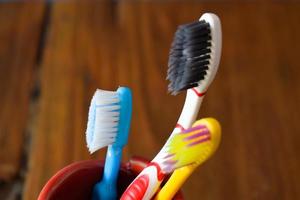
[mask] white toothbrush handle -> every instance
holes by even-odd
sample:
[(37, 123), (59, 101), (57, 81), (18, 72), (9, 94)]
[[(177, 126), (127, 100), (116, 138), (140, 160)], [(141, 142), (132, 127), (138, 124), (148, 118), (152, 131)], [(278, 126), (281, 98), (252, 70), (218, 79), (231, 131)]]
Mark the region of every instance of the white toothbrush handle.
[(159, 187), (165, 175), (162, 172), (159, 165), (156, 163), (150, 163), (134, 180), (127, 188), (125, 192), (123, 194), (121, 198), (121, 200), (149, 200), (155, 193)]
[[(121, 200), (148, 200), (154, 195), (161, 183), (164, 177), (164, 175), (161, 170), (161, 167), (156, 163), (161, 163), (164, 151), (164, 147), (153, 160), (135, 179), (128, 187), (121, 197)], [(197, 88), (193, 88), (188, 90), (184, 106), (176, 127), (171, 135), (176, 134), (184, 129), (190, 127), (195, 120), (197, 116), (199, 109), (203, 99), (204, 93), (200, 93)]]
[[(196, 119), (205, 93), (200, 93), (196, 88), (192, 88), (192, 89), (187, 90), (187, 93), (183, 109), (180, 116), (175, 129), (181, 127), (185, 129), (191, 127), (191, 126)], [(179, 132), (174, 130), (172, 134), (174, 133), (174, 131), (178, 133)]]
[[(201, 93), (202, 92), (199, 92), (198, 88), (187, 89), (187, 93), (184, 105), (182, 111), (175, 127), (172, 133), (168, 139), (169, 140), (174, 135), (192, 126), (192, 125), (196, 119), (202, 102), (205, 95), (205, 92)], [(157, 163), (161, 163), (164, 151), (163, 147), (161, 150), (152, 161), (153, 162)]]
[[(153, 160), (135, 179), (129, 186), (123, 194), (121, 200), (150, 200), (157, 190), (161, 183), (164, 177), (164, 175), (161, 170), (161, 167), (156, 163), (161, 163), (164, 151), (162, 147), (162, 149)], [(176, 127), (173, 131), (172, 135), (176, 134), (186, 128), (190, 127), (196, 118), (201, 104), (205, 93), (202, 93), (197, 90), (199, 88), (193, 88), (188, 90), (184, 106)]]
[(199, 111), (204, 95), (214, 78), (217, 72), (219, 65), (221, 56), (222, 42), (222, 35), (221, 24), (220, 20), (218, 16), (212, 13), (204, 13), (198, 21), (204, 20), (210, 24), (211, 32), (212, 51), (211, 54), (209, 69), (204, 79), (199, 82), (199, 86), (187, 90), (186, 98), (183, 109), (177, 124), (172, 134), (178, 133), (178, 127), (180, 126), (185, 129), (191, 127), (192, 123), (195, 121)]
[[(209, 22), (212, 30), (212, 50), (210, 62), (210, 70), (208, 70), (205, 80), (200, 81), (199, 86), (194, 88), (188, 89), (183, 109), (180, 116), (176, 126), (169, 138), (170, 139), (172, 135), (179, 133), (182, 129), (186, 129), (192, 126), (193, 122), (195, 121), (202, 102), (203, 98), (208, 87), (214, 78), (217, 71), (220, 59), (221, 51), (221, 44), (222, 40), (221, 31), (220, 21), (218, 17), (211, 13), (206, 13), (199, 19), (201, 20), (203, 19)], [(142, 171), (139, 175), (131, 184), (126, 190), (124, 194), (122, 195), (121, 200), (147, 200), (151, 198), (154, 194), (158, 188), (164, 176), (161, 177), (161, 170), (155, 166), (150, 165)], [(163, 156), (164, 150), (162, 149), (153, 160), (152, 163), (161, 163)]]

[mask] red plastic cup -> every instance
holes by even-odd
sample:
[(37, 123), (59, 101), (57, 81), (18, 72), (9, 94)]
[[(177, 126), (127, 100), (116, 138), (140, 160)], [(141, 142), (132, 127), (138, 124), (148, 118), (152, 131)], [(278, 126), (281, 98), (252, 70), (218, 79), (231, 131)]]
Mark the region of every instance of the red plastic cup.
[[(38, 200), (66, 200), (70, 199), (77, 200), (90, 200), (92, 197), (92, 190), (94, 185), (101, 179), (104, 165), (104, 161), (92, 160), (87, 160), (74, 163), (67, 166), (56, 173), (46, 184), (43, 188), (39, 195)], [(128, 163), (122, 164), (120, 169), (119, 176), (117, 184), (118, 190), (118, 194), (120, 195), (124, 192), (127, 187), (134, 179), (145, 166), (147, 166), (148, 162), (147, 160), (137, 157), (133, 157)], [(180, 191), (172, 198), (175, 200), (183, 200), (182, 192)]]

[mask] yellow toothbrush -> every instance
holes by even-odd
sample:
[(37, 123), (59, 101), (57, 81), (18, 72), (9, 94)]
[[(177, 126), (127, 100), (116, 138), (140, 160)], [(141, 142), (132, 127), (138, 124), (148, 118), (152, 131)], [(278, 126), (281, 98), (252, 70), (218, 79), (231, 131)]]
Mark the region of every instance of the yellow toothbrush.
[[(182, 186), (187, 179), (193, 172), (197, 167), (211, 157), (218, 147), (221, 139), (221, 127), (218, 121), (212, 118), (205, 118), (195, 122), (192, 127), (203, 126), (206, 128), (210, 135), (210, 139), (202, 143), (201, 148), (196, 149), (203, 152), (199, 158), (198, 156), (197, 162), (177, 169), (174, 171), (170, 178), (158, 193), (155, 198), (155, 200), (171, 200), (178, 191)], [(176, 136), (178, 140), (183, 136), (179, 134)], [(194, 153), (189, 155), (195, 155)]]

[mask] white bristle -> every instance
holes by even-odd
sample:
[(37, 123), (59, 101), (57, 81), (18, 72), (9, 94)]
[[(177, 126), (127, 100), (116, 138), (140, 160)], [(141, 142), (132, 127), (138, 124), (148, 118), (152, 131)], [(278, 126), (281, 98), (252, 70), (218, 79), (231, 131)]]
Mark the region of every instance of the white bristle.
[(117, 92), (101, 90), (97, 89), (92, 99), (89, 111), (88, 121), (86, 133), (86, 139), (88, 148), (91, 154), (101, 148), (105, 147), (113, 143), (115, 139), (118, 129), (119, 116), (120, 112), (120, 104), (119, 106), (120, 101)]

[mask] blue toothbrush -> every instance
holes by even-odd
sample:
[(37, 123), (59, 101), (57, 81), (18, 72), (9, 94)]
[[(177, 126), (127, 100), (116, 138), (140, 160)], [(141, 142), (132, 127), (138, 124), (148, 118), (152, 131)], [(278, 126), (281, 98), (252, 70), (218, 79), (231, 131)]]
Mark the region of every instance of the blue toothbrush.
[(89, 111), (88, 122), (86, 134), (87, 145), (90, 152), (92, 153), (104, 147), (108, 146), (102, 180), (94, 186), (92, 198), (94, 200), (117, 200), (117, 182), (118, 174), (122, 157), (122, 149), (127, 144), (132, 112), (132, 100), (131, 89), (124, 87), (119, 87), (117, 91), (113, 91), (97, 90), (92, 99)]

